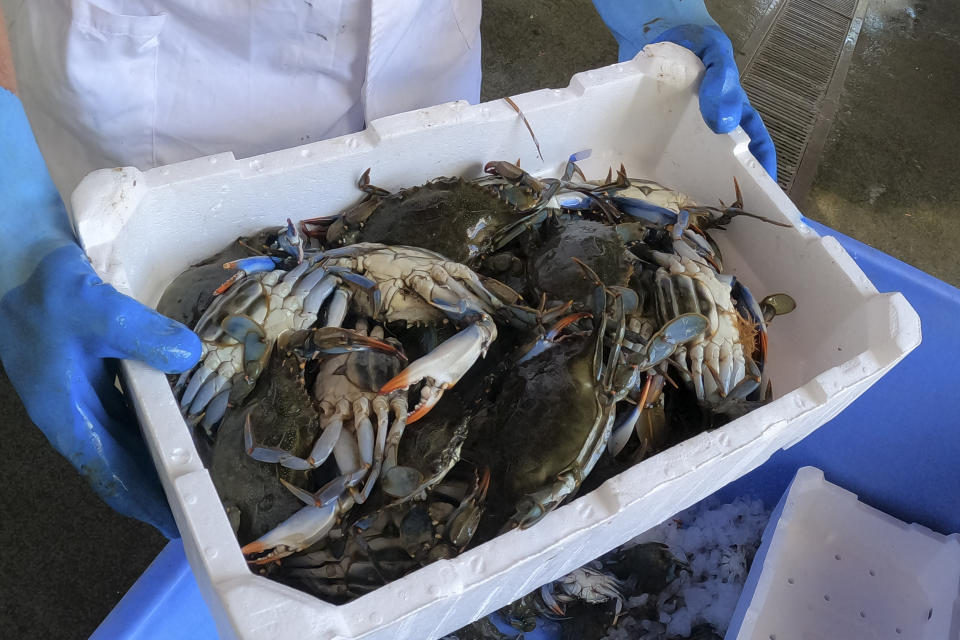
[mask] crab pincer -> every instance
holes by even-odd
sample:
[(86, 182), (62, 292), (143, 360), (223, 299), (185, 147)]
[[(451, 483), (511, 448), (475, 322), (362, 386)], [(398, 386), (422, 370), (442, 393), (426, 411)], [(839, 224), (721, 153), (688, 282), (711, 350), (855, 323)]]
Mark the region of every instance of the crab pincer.
[(348, 496), (341, 498), (350, 478), (340, 477), (331, 482), (339, 484), (332, 491), (329, 484), (313, 494), (297, 487), (282, 479), (281, 483), (306, 505), (279, 525), (256, 540), (243, 546), (240, 551), (246, 556), (258, 556), (247, 561), (251, 564), (260, 565), (275, 562), (285, 557), (306, 549), (326, 537), (336, 523), (339, 516), (352, 506), (352, 499)]
[(420, 400), (408, 417), (407, 423), (420, 419), (435, 405), (445, 390), (453, 386), (487, 350), (498, 334), (491, 314), (504, 306), (505, 301), (485, 286), (477, 274), (465, 265), (447, 260), (439, 254), (415, 247), (382, 245), (377, 243), (358, 243), (326, 252), (322, 265), (329, 270), (334, 269), (343, 277), (350, 273), (374, 283), (373, 296), (351, 298), (353, 309), (361, 314), (384, 322), (435, 323), (452, 320), (463, 329), (428, 354), (416, 360), (380, 388), (380, 395), (389, 395), (425, 381)]
[(454, 386), (478, 359), (485, 354), (490, 344), (496, 336), (496, 330), (492, 320), (488, 317), (479, 322), (468, 326), (428, 354), (416, 360), (383, 386), (380, 390), (381, 396), (403, 389), (408, 389), (424, 380), (419, 402), (411, 411), (406, 422), (410, 424), (422, 418), (440, 399), (444, 391)]

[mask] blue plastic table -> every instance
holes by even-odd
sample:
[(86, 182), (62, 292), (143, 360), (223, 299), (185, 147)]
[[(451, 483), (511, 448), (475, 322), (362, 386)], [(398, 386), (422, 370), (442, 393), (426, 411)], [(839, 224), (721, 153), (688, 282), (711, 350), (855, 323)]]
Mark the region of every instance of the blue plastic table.
[[(861, 500), (907, 522), (917, 522), (943, 533), (960, 532), (960, 412), (955, 401), (960, 393), (960, 339), (956, 332), (960, 317), (960, 291), (906, 264), (811, 221), (807, 222), (821, 234), (835, 236), (880, 291), (901, 291), (921, 316), (923, 343), (843, 413), (788, 450), (779, 451), (761, 467), (711, 496), (728, 502), (741, 494), (759, 498), (771, 509), (777, 503), (799, 467), (811, 464), (823, 470), (828, 480), (858, 494)], [(181, 541), (173, 541), (164, 549), (92, 636), (95, 640), (175, 638), (184, 640), (217, 638), (215, 627), (185, 558)]]

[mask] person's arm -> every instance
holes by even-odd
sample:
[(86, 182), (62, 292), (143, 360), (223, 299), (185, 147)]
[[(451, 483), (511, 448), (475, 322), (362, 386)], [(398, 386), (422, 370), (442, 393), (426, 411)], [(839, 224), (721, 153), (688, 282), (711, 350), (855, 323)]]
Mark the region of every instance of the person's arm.
[(169, 537), (177, 536), (176, 526), (134, 417), (115, 385), (117, 358), (138, 359), (172, 374), (190, 368), (200, 356), (200, 340), (185, 327), (160, 315), (101, 281), (74, 238), (63, 202), (53, 184), (20, 100), (12, 91), (16, 86), (5, 29), (0, 30), (0, 255), (0, 361), (32, 419), (56, 449), (82, 473), (101, 498), (117, 511), (152, 524)]
[(620, 62), (631, 59), (647, 44), (668, 41), (688, 48), (701, 58), (707, 70), (700, 88), (700, 109), (706, 123), (715, 133), (726, 133), (741, 125), (751, 139), (750, 150), (772, 178), (776, 180), (776, 158), (773, 143), (758, 114), (749, 101), (739, 82), (739, 75), (730, 41), (708, 12), (703, 0), (593, 0), (596, 9), (618, 42)]

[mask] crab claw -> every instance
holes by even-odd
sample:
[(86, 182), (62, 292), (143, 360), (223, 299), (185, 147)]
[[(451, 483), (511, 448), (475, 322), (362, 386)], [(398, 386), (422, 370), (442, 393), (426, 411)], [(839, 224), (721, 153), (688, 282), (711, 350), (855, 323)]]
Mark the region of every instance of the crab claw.
[(543, 336), (530, 346), (524, 355), (517, 360), (518, 363), (522, 363), (533, 358), (546, 350), (552, 345), (560, 341), (560, 334), (565, 328), (581, 319), (593, 317), (590, 312), (578, 312), (569, 315), (561, 319)]
[(302, 345), (296, 347), (292, 350), (299, 356), (310, 359), (326, 355), (335, 355), (367, 350), (374, 350), (393, 355), (402, 360), (407, 359), (404, 353), (394, 345), (374, 337), (361, 334), (356, 331), (339, 327), (323, 327), (314, 329), (305, 336)]
[(278, 526), (256, 540), (242, 547), (241, 552), (245, 555), (260, 555), (247, 561), (256, 565), (269, 564), (299, 551), (306, 549), (325, 537), (335, 524), (340, 503), (335, 500), (321, 507), (317, 507), (311, 499), (311, 504), (302, 508)]
[(565, 608), (559, 603), (554, 594), (553, 585), (555, 584), (552, 582), (546, 584), (541, 587), (540, 592), (541, 598), (546, 606), (555, 614), (558, 616), (565, 616)]
[(291, 256), (297, 258), (297, 264), (302, 263), (304, 258), (304, 242), (297, 229), (290, 218), (287, 218), (287, 223), (286, 228), (279, 233), (277, 239), (277, 243), (279, 247)]
[(218, 296), (224, 293), (247, 274), (272, 271), (278, 266), (280, 260), (267, 256), (251, 256), (253, 257), (243, 258), (224, 263), (223, 268), (228, 270), (235, 269), (239, 270), (229, 278), (216, 289), (214, 291), (214, 295)]
[(379, 392), (382, 396), (401, 389), (407, 389), (425, 379), (426, 383), (421, 392), (421, 400), (406, 419), (407, 425), (423, 417), (439, 400), (445, 390), (453, 387), (485, 351), (496, 336), (496, 328), (492, 321), (483, 320), (470, 325), (426, 355), (416, 360), (384, 385)]

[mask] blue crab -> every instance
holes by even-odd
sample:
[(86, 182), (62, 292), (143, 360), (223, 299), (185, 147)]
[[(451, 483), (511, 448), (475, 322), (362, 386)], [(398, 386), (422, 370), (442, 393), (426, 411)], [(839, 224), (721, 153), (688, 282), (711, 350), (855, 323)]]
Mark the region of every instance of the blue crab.
[(433, 406), (446, 388), (454, 385), (496, 338), (496, 327), (491, 315), (511, 300), (504, 287), (491, 289), (469, 268), (422, 248), (363, 243), (322, 252), (306, 251), (303, 260), (290, 270), (283, 270), (278, 259), (264, 256), (228, 264), (243, 272), (205, 312), (194, 328), (204, 343), (204, 354), (198, 367), (180, 377), (174, 391), (181, 392), (180, 403), (187, 418), (212, 430), (222, 417), (228, 405), (237, 403), (251, 391), (277, 339), (286, 332), (308, 329), (325, 316), (325, 326), (340, 327), (349, 312), (383, 323), (457, 323), (463, 330), (411, 364), (379, 390), (385, 394), (423, 382), (420, 401), (410, 413), (409, 422), (415, 421)]

